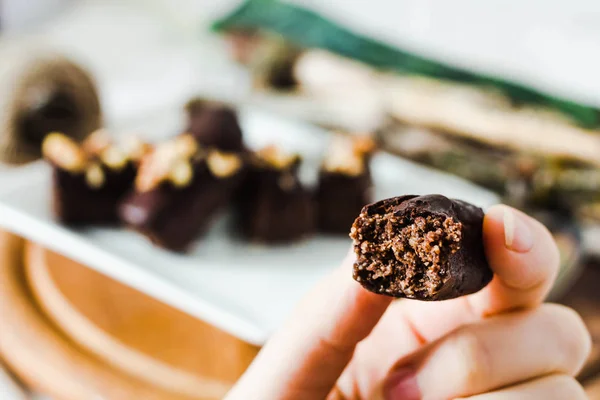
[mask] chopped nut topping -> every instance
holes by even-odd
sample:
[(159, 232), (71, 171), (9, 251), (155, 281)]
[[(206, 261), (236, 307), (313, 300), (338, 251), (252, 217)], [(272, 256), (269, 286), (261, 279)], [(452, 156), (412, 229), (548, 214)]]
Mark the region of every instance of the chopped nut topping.
[(230, 154), (224, 153), (217, 151), (213, 151), (209, 153), (207, 159), (207, 163), (210, 170), (216, 177), (223, 178), (231, 176), (237, 172), (241, 168), (242, 164), (240, 157), (235, 154)]
[(138, 191), (143, 192), (149, 191), (157, 187), (165, 176), (161, 170), (155, 163), (155, 154), (151, 153), (141, 160), (137, 175), (135, 181), (135, 186)]
[(154, 151), (144, 156), (140, 162), (140, 164), (136, 178), (135, 185), (137, 190), (143, 192), (149, 191), (155, 188), (168, 176), (171, 167), (170, 160), (164, 156), (164, 152), (161, 153), (161, 147), (157, 146)]
[(272, 145), (263, 148), (255, 153), (259, 159), (267, 163), (276, 168), (280, 169), (284, 169), (290, 166), (296, 162), (300, 159), (299, 155), (295, 154), (286, 153), (278, 147), (274, 145)]
[(88, 167), (85, 173), (85, 178), (88, 185), (93, 188), (98, 189), (104, 184), (105, 180), (105, 176), (100, 165), (97, 163), (91, 163)]
[(324, 169), (329, 172), (340, 173), (351, 176), (357, 176), (363, 173), (365, 166), (363, 158), (354, 154), (341, 153), (337, 152), (332, 152), (328, 158), (324, 161)]
[(173, 151), (175, 155), (181, 157), (188, 158), (194, 155), (199, 149), (198, 143), (197, 142), (192, 135), (188, 134), (178, 136), (171, 141), (164, 145), (173, 149), (168, 151)]
[(114, 146), (111, 146), (102, 151), (100, 155), (102, 162), (112, 169), (117, 170), (121, 170), (126, 166), (128, 159), (127, 155), (122, 151), (118, 148)]
[[(150, 146), (136, 138), (124, 144), (116, 145), (106, 130), (101, 129), (92, 133), (81, 145), (62, 133), (50, 133), (43, 142), (42, 149), (44, 156), (58, 167), (73, 173), (83, 173), (88, 185), (93, 188), (99, 188), (103, 186), (106, 179), (104, 165), (110, 169), (118, 171), (124, 168), (129, 160), (133, 160), (147, 153)], [(145, 178), (147, 173), (141, 178), (142, 186), (147, 185)]]
[(352, 137), (344, 135), (335, 135), (332, 140), (325, 158), (323, 165), (323, 169), (330, 172), (340, 173), (351, 176), (357, 176), (364, 172), (365, 166), (365, 156), (373, 151), (374, 147), (374, 143), (372, 139), (368, 137)]
[(82, 151), (77, 143), (69, 137), (61, 133), (54, 132), (47, 135), (42, 145), (42, 152), (45, 157), (61, 168), (71, 172), (80, 172), (84, 170), (87, 160), (86, 154)]
[(372, 137), (367, 135), (363, 135), (359, 136), (355, 136), (351, 139), (353, 143), (354, 151), (355, 152), (364, 156), (373, 152), (376, 148), (376, 144)]
[(90, 135), (83, 143), (81, 147), (91, 160), (98, 156), (102, 162), (112, 169), (117, 170), (123, 169), (129, 160), (138, 161), (147, 153), (151, 150), (151, 146), (137, 137), (132, 135), (128, 135), (115, 142), (106, 129), (99, 129)]
[(183, 187), (187, 186), (191, 183), (193, 175), (193, 171), (190, 162), (184, 159), (179, 159), (173, 164), (168, 176), (169, 181), (173, 183), (177, 187)]
[(119, 146), (123, 152), (127, 155), (129, 159), (136, 161), (140, 161), (145, 155), (152, 151), (152, 146), (147, 143), (138, 137), (134, 135), (127, 135), (124, 139)]
[(91, 155), (99, 155), (107, 149), (113, 145), (113, 141), (110, 135), (107, 130), (103, 129), (98, 129), (91, 134), (82, 144), (81, 147), (84, 152)]
[[(142, 157), (136, 181), (136, 189), (143, 192), (151, 190), (157, 187), (162, 181), (169, 180), (176, 184), (180, 184), (184, 185), (191, 180), (193, 173), (189, 161), (198, 152), (198, 143), (189, 135), (182, 135), (169, 141), (156, 146), (151, 152)], [(181, 167), (181, 163), (189, 164), (189, 177), (186, 178), (187, 171), (187, 167)]]

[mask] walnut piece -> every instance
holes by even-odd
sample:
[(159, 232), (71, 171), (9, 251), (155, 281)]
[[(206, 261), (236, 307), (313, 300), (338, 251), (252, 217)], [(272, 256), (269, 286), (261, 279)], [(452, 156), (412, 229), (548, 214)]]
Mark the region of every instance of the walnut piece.
[(374, 147), (374, 143), (372, 139), (367, 137), (354, 137), (338, 134), (333, 137), (323, 163), (323, 168), (325, 171), (344, 174), (350, 176), (358, 176), (364, 172), (366, 165), (365, 156), (373, 151)]
[(225, 153), (217, 151), (211, 151), (207, 157), (207, 163), (209, 168), (213, 175), (220, 178), (225, 178), (231, 176), (239, 171), (242, 165), (242, 162), (239, 156), (235, 154)]
[(107, 149), (113, 145), (113, 141), (110, 135), (106, 129), (99, 129), (90, 134), (90, 136), (83, 142), (81, 147), (84, 152), (90, 155), (99, 155)]
[(131, 160), (136, 161), (140, 161), (144, 156), (152, 151), (152, 146), (141, 139), (135, 135), (127, 135), (120, 143), (119, 147), (127, 156)]
[(280, 148), (274, 145), (270, 145), (261, 149), (256, 152), (256, 156), (262, 161), (278, 169), (283, 169), (287, 168), (298, 161), (300, 158), (298, 154), (288, 153), (284, 151)]
[(178, 159), (172, 166), (168, 176), (169, 181), (175, 186), (180, 188), (188, 186), (191, 183), (193, 175), (193, 170), (191, 164), (188, 160), (184, 159)]
[(54, 132), (47, 135), (42, 145), (42, 152), (45, 158), (46, 158), (59, 167), (70, 172), (82, 172), (85, 168), (87, 162), (87, 158), (85, 153), (73, 139), (61, 133)]
[[(149, 191), (157, 187), (162, 182), (168, 180), (177, 185), (185, 185), (191, 181), (193, 173), (189, 160), (198, 152), (198, 145), (194, 138), (189, 135), (181, 135), (167, 142), (162, 143), (156, 146), (153, 150), (142, 157), (135, 184), (137, 190), (142, 192)], [(189, 167), (182, 166), (185, 162)]]
[(362, 156), (375, 152), (376, 144), (373, 138), (369, 135), (361, 135), (359, 136), (353, 136), (351, 140), (352, 140), (353, 144), (354, 152), (363, 155)]
[(105, 182), (105, 176), (103, 171), (101, 167), (98, 163), (91, 163), (87, 168), (85, 173), (85, 177), (87, 184), (91, 187), (95, 189), (102, 187)]
[(164, 144), (171, 149), (175, 156), (187, 158), (191, 157), (199, 151), (199, 147), (197, 142), (192, 135), (188, 134), (184, 134), (177, 137)]
[(105, 165), (112, 169), (117, 171), (123, 169), (127, 165), (128, 159), (127, 155), (121, 150), (117, 147), (111, 146), (101, 151), (100, 158)]

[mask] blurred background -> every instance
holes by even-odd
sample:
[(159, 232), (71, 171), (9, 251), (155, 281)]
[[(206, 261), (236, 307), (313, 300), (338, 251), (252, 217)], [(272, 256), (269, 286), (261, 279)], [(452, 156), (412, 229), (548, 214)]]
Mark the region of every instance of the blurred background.
[[(17, 140), (22, 134), (13, 122), (20, 112), (50, 101), (54, 92), (45, 89), (70, 67), (53, 68), (43, 55), (56, 54), (90, 74), (95, 90), (82, 80), (69, 81), (69, 93), (89, 112), (82, 126), (103, 126), (119, 132), (141, 131), (151, 140), (174, 134), (183, 125), (183, 105), (194, 96), (220, 101), (239, 109), (250, 107), (328, 131), (370, 135), (383, 152), (429, 170), (457, 176), (492, 193), (501, 201), (536, 215), (551, 229), (561, 247), (562, 269), (551, 299), (576, 308), (582, 314), (594, 337), (595, 349), (580, 377), (592, 398), (600, 398), (600, 298), (596, 289), (600, 281), (600, 84), (600, 5), (590, 0), (552, 1), (400, 0), (349, 1), (271, 0), (104, 0), (3, 0), (0, 4), (0, 148), (3, 174), (39, 157), (40, 137)], [(0, 286), (0, 297), (32, 306), (31, 313), (0, 314), (0, 363), (5, 371), (0, 382), (0, 398), (70, 398), (68, 393), (85, 393), (85, 386), (100, 387), (116, 399), (150, 395), (142, 398), (220, 398), (255, 356), (257, 347), (43, 248), (6, 233), (3, 237), (2, 262), (19, 270), (24, 262), (27, 277), (12, 280), (18, 287)], [(159, 377), (162, 373), (191, 390), (179, 392)], [(18, 349), (31, 344), (39, 358)], [(33, 87), (32, 95), (24, 96), (21, 87)], [(19, 330), (4, 328), (20, 320)]]

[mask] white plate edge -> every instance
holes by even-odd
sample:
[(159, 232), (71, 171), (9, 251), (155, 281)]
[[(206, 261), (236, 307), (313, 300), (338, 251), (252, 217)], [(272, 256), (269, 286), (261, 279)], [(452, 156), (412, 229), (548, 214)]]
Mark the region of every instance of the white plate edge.
[[(33, 241), (83, 264), (122, 283), (202, 320), (235, 336), (251, 344), (262, 345), (268, 337), (268, 332), (264, 331), (253, 321), (241, 318), (221, 309), (218, 309), (199, 297), (193, 296), (181, 291), (177, 286), (159, 278), (139, 268), (133, 267), (118, 256), (114, 256), (100, 248), (89, 244), (83, 239), (63, 228), (52, 227), (32, 216), (0, 201), (0, 226), (4, 229)], [(84, 250), (89, 256), (84, 257), (80, 255)], [(114, 267), (105, 267), (110, 264)], [(151, 292), (148, 287), (154, 288)]]

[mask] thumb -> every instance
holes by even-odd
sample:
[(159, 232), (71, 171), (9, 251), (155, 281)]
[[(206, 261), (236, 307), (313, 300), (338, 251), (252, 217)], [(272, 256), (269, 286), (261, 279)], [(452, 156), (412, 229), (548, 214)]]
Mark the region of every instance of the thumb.
[(355, 255), (349, 254), (340, 267), (322, 281), (305, 297), (286, 324), (273, 336), (226, 398), (230, 400), (289, 399), (300, 400), (307, 399), (325, 398), (352, 357), (357, 343), (366, 337), (377, 323), (390, 303), (391, 298), (374, 294), (365, 290), (351, 278), (351, 270)]

